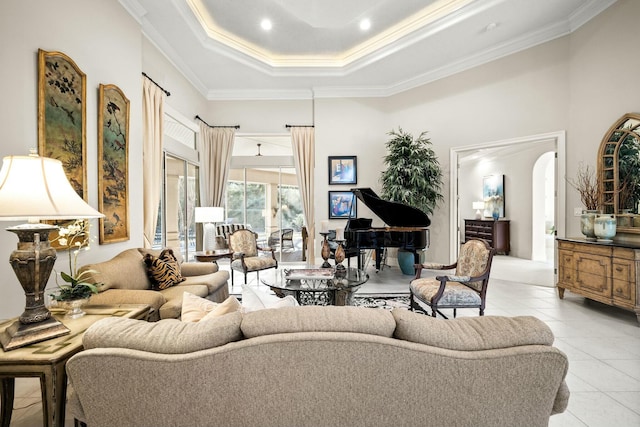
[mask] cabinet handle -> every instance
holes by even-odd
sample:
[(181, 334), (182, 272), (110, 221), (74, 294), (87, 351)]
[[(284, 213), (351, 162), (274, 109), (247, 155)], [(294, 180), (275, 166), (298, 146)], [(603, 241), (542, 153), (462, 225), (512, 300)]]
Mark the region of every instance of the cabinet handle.
[(622, 268), (618, 266), (617, 268), (616, 266), (616, 271), (620, 272), (624, 270)]

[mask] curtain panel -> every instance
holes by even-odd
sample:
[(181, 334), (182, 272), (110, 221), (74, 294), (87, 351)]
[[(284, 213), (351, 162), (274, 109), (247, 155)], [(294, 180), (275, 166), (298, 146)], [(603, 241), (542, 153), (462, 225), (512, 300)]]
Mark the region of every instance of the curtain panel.
[(154, 242), (158, 211), (161, 197), (162, 173), (163, 139), (164, 99), (165, 94), (162, 89), (146, 77), (143, 77), (143, 162), (144, 166), (143, 171), (143, 213), (144, 247), (151, 248)]
[(300, 190), (305, 220), (308, 231), (308, 259), (315, 263), (315, 234), (314, 211), (314, 178), (315, 156), (315, 131), (313, 127), (291, 127), (291, 135), (295, 167), (296, 167), (298, 183)]
[(235, 128), (213, 128), (202, 122), (200, 124), (200, 141), (201, 165), (200, 169), (201, 177), (201, 206), (213, 206), (224, 207), (224, 195), (226, 183), (228, 178), (235, 136)]

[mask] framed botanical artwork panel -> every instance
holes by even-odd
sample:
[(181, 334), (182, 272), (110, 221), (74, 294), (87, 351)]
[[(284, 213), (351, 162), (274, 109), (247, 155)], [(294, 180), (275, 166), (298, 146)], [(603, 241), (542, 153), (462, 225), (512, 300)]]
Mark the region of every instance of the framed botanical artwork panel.
[(357, 156), (328, 156), (329, 178), (329, 184), (357, 184)]
[(328, 199), (329, 219), (335, 219), (348, 218), (357, 216), (356, 207), (357, 209), (356, 199), (355, 195), (349, 191), (328, 191)]
[(86, 77), (71, 58), (60, 52), (50, 52), (39, 49), (38, 55), (38, 146), (40, 155), (60, 160), (71, 184), (76, 191), (84, 200), (88, 201), (86, 170)]
[(492, 217), (496, 219), (505, 217), (505, 204), (504, 181), (504, 175), (499, 174), (497, 175), (491, 175), (483, 178), (483, 189), (484, 211), (484, 217)]
[(98, 125), (98, 190), (99, 194), (98, 205), (99, 211), (106, 216), (100, 219), (100, 228), (99, 232), (100, 244), (117, 242), (129, 240), (129, 209), (128, 196), (129, 190), (128, 181), (129, 101), (120, 88), (112, 84), (106, 85), (100, 84), (99, 88)]
[[(38, 155), (60, 160), (68, 180), (79, 196), (88, 202), (86, 156), (86, 76), (71, 58), (63, 53), (38, 49)], [(58, 250), (69, 249), (64, 243), (64, 238), (58, 231), (50, 233), (51, 246)], [(59, 226), (63, 230), (73, 226), (75, 220), (47, 221), (47, 223)], [(88, 239), (88, 233), (84, 235)]]

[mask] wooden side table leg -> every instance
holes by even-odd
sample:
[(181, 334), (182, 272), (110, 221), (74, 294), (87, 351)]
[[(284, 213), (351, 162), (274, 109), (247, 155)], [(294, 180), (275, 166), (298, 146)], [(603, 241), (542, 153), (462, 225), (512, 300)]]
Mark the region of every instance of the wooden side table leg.
[(14, 403), (15, 383), (15, 378), (3, 378), (0, 380), (1, 400), (0, 404), (1, 418), (2, 418), (1, 423), (2, 427), (9, 427), (12, 415), (13, 407)]
[(44, 427), (64, 427), (66, 402), (67, 377), (64, 363), (57, 363), (51, 367), (51, 371), (45, 374), (41, 379), (43, 414)]

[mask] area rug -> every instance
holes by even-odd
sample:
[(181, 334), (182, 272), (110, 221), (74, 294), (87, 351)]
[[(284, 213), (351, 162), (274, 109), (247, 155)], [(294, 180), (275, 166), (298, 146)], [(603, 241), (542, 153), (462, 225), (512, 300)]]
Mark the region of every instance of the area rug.
[[(410, 309), (409, 294), (363, 294), (361, 295), (357, 293), (354, 297), (354, 306), (357, 306), (371, 308), (383, 308), (381, 309), (391, 310), (395, 308)], [(242, 294), (231, 294), (241, 302)]]
[(390, 310), (397, 308), (408, 309), (410, 308), (409, 297), (407, 294), (391, 295), (384, 294), (380, 295), (360, 295), (356, 294), (354, 297), (354, 305), (357, 306), (372, 308), (380, 308)]

